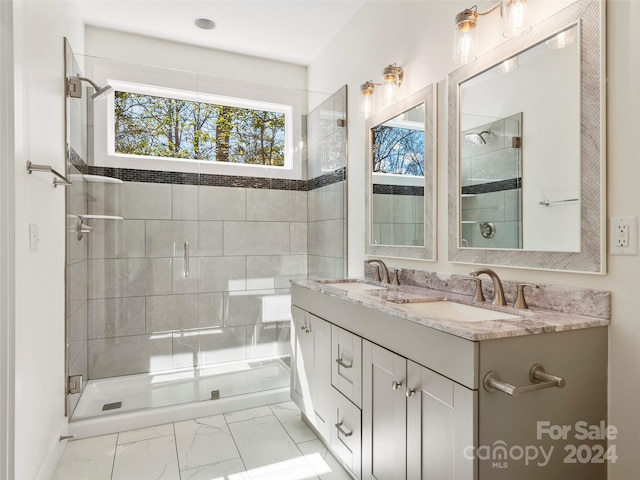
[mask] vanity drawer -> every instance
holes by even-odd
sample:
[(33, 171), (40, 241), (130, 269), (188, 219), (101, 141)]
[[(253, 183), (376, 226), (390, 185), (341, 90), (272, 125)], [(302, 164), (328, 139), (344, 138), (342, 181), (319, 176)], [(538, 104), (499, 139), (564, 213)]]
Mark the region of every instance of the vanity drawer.
[(358, 336), (332, 324), (331, 330), (332, 340), (332, 364), (331, 381), (332, 385), (356, 405), (362, 407), (362, 339)]
[(333, 396), (333, 411), (331, 421), (332, 427), (330, 444), (333, 451), (343, 463), (344, 467), (351, 471), (354, 476), (359, 479), (361, 478), (362, 453), (361, 434), (361, 410), (348, 400), (339, 392), (332, 388)]

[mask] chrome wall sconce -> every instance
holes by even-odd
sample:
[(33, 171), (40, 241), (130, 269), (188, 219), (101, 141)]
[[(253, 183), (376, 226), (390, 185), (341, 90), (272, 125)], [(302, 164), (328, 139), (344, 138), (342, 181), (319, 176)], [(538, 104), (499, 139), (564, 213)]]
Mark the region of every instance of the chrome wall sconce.
[(399, 88), (403, 82), (404, 74), (403, 69), (394, 63), (384, 68), (382, 72), (383, 76), (383, 83), (374, 83), (371, 79), (360, 86), (360, 114), (365, 118), (369, 118), (374, 112), (375, 86), (381, 86), (381, 104), (385, 107), (391, 105), (396, 101)]
[(517, 37), (529, 32), (532, 28), (527, 22), (527, 9), (526, 0), (502, 0), (502, 2), (484, 12), (478, 12), (477, 5), (459, 12), (455, 18), (454, 43), (454, 50), (453, 59), (456, 64), (465, 65), (474, 61), (477, 57), (477, 31), (478, 17), (487, 15), (501, 7), (504, 28), (503, 35), (506, 37)]

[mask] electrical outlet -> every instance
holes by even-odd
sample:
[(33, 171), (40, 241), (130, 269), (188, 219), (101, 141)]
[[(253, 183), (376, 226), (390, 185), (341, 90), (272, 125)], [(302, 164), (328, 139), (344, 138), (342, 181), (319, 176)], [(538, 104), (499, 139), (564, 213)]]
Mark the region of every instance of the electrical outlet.
[(628, 216), (626, 217), (610, 217), (609, 233), (610, 255), (638, 255), (638, 225), (636, 216)]

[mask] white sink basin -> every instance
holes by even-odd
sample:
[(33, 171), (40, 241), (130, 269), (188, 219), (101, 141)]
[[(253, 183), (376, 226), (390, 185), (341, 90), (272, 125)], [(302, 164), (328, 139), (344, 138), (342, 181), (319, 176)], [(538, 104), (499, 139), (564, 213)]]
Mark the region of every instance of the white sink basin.
[(385, 290), (385, 287), (378, 286), (362, 282), (354, 281), (345, 281), (343, 282), (331, 282), (325, 283), (325, 285), (341, 289), (347, 291), (356, 291), (379, 290)]
[(436, 301), (420, 302), (398, 304), (398, 307), (408, 313), (418, 314), (429, 318), (444, 319), (466, 322), (472, 322), (498, 320), (513, 320), (521, 318), (520, 316), (454, 302), (446, 300), (440, 300)]

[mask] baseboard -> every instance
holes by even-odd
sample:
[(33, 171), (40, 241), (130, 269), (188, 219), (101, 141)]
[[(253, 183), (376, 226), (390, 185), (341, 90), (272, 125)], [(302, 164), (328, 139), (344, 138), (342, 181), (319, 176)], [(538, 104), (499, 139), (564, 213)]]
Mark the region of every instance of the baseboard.
[(66, 416), (61, 424), (57, 435), (53, 440), (50, 448), (45, 458), (39, 468), (34, 480), (51, 480), (54, 476), (56, 469), (64, 451), (67, 442), (66, 440), (60, 441), (60, 437), (66, 436), (68, 431), (68, 419)]

